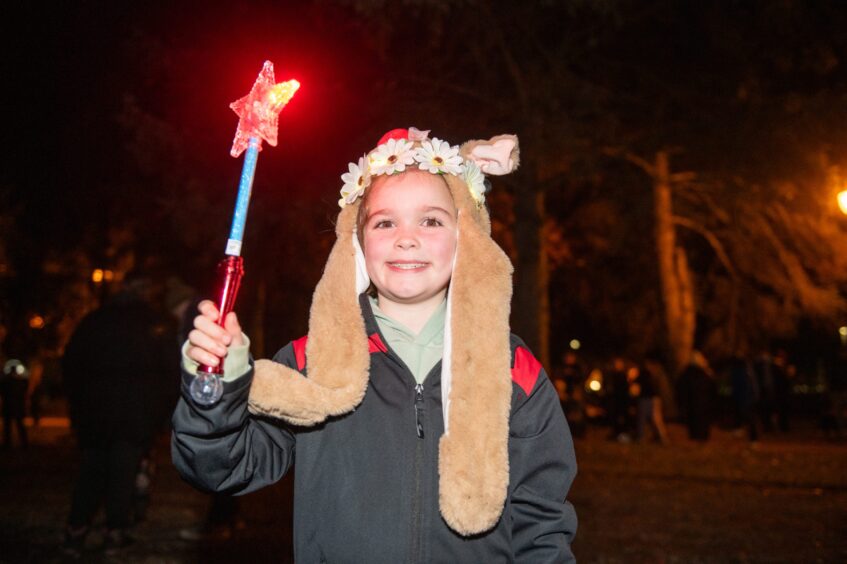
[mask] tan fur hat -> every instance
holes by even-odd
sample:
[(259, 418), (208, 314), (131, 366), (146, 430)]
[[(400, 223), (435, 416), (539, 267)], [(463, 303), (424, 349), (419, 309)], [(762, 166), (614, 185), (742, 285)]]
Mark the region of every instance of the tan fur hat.
[(313, 296), (306, 349), (308, 378), (294, 370), (268, 360), (257, 360), (249, 401), (250, 412), (276, 417), (300, 426), (309, 426), (352, 411), (362, 400), (367, 388), (370, 364), (368, 339), (357, 296), (368, 286), (356, 232), (356, 217), (370, 174), (391, 174), (392, 155), (408, 161), (410, 150), (421, 169), (442, 173), (458, 211), (458, 242), (449, 292), (442, 365), (442, 402), (445, 430), (439, 445), (439, 499), (442, 516), (452, 529), (465, 536), (484, 532), (496, 524), (502, 512), (508, 488), (508, 430), (512, 388), (509, 318), (512, 289), (512, 266), (507, 256), (490, 237), (490, 219), (482, 199), (483, 174), (506, 174), (518, 166), (518, 141), (514, 135), (500, 135), (487, 141), (475, 140), (454, 148), (413, 128), (388, 132), (375, 150), (350, 166), (350, 173), (342, 177), (345, 181), (336, 229), (337, 239)]

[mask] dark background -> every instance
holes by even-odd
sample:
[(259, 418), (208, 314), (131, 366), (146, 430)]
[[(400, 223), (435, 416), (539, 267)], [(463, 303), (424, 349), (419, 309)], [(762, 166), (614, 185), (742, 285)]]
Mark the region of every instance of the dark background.
[[(4, 120), (0, 237), (3, 323), (26, 341), (59, 353), (79, 318), (112, 292), (125, 271), (142, 267), (163, 280), (176, 275), (207, 296), (228, 230), (241, 162), (227, 156), (237, 119), (227, 105), (248, 91), (265, 58), (275, 62), (277, 81), (296, 77), (304, 86), (280, 117), (279, 147), (265, 147), (259, 162), (244, 248), (247, 272), (238, 308), (265, 355), (305, 331), (309, 299), (331, 243), (340, 173), (390, 128), (414, 125), (455, 143), (512, 131), (522, 138), (523, 164), (517, 175), (497, 180), (489, 199), (496, 236), (517, 265), (513, 326), (552, 365), (573, 337), (582, 340), (585, 354), (600, 359), (619, 352), (637, 356), (652, 350), (667, 351), (653, 229), (651, 177), (625, 156), (651, 160), (661, 149), (670, 152), (672, 172), (692, 172), (695, 182), (674, 187), (674, 212), (701, 230), (677, 228), (695, 280), (697, 308), (695, 344), (716, 360), (780, 343), (809, 366), (838, 348), (837, 327), (845, 325), (845, 222), (834, 201), (841, 188), (847, 90), (845, 28), (847, 13), (840, 2), (691, 2), (576, 0), (568, 2), (429, 2), (29, 3), (4, 17)], [(113, 269), (116, 281), (96, 285), (90, 278), (93, 268)], [(33, 315), (46, 319), (44, 328), (29, 327)], [(544, 264), (547, 280), (536, 279), (539, 264)]]

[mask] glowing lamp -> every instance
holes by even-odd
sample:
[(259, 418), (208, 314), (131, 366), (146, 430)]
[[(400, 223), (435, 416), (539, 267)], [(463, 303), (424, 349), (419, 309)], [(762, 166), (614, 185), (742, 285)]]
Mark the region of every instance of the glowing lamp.
[[(281, 83), (275, 83), (273, 63), (266, 60), (251, 90), (247, 95), (231, 103), (230, 108), (240, 117), (230, 154), (235, 157), (245, 154), (230, 234), (225, 249), (225, 258), (219, 263), (218, 324), (222, 326), (228, 313), (233, 310), (241, 279), (244, 273), (241, 249), (257, 159), (263, 140), (273, 147), (277, 145), (279, 114), (301, 86), (296, 79)], [(202, 405), (212, 405), (219, 400), (223, 392), (221, 377), (223, 373), (223, 359), (219, 359), (217, 366), (200, 365), (190, 389), (193, 400)]]
[(840, 210), (847, 216), (847, 190), (844, 190), (838, 194), (837, 198)]
[(29, 326), (30, 328), (39, 330), (45, 328), (45, 321), (43, 317), (37, 314), (34, 315), (29, 318)]
[(102, 282), (104, 278), (104, 271), (101, 269), (95, 269), (92, 271), (91, 278), (92, 282), (96, 284), (98, 284)]

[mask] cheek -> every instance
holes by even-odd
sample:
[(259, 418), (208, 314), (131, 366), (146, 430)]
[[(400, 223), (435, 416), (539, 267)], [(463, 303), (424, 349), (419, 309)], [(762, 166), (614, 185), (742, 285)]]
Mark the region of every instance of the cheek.
[(363, 250), (365, 258), (368, 263), (378, 259), (385, 254), (387, 246), (390, 246), (390, 242), (386, 236), (380, 236), (379, 232), (366, 234), (363, 240)]
[(445, 235), (441, 234), (432, 238), (429, 245), (435, 255), (443, 262), (448, 262), (452, 263), (452, 259), (456, 248), (456, 237), (451, 235)]

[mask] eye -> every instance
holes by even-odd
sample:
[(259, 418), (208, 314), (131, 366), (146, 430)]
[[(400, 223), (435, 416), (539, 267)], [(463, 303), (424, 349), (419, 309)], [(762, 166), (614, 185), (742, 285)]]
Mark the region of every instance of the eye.
[(434, 227), (443, 226), (443, 223), (438, 219), (434, 217), (427, 217), (422, 220), (422, 225), (426, 227)]
[(387, 219), (382, 219), (384, 220), (379, 220), (373, 224), (372, 228), (375, 229), (385, 229), (390, 227), (393, 225), (392, 221)]

